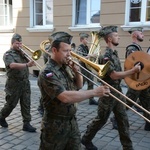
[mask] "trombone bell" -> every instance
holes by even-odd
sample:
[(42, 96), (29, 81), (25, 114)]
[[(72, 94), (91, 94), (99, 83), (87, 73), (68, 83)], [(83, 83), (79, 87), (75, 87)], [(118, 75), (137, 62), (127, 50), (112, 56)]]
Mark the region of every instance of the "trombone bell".
[(37, 60), (39, 59), (42, 53), (41, 50), (38, 50), (34, 51), (28, 47), (23, 44), (22, 43), (23, 48), (27, 50), (31, 53), (32, 53), (32, 59)]
[(102, 65), (99, 65), (89, 60), (84, 58), (85, 57), (82, 57), (79, 55), (71, 51), (71, 55), (74, 57), (75, 57), (84, 63), (88, 65), (94, 69), (98, 74), (99, 77), (103, 78), (107, 72), (110, 64), (109, 60), (106, 64)]
[(36, 51), (32, 53), (32, 57), (34, 60), (38, 60), (40, 57), (42, 53), (41, 50), (36, 50)]

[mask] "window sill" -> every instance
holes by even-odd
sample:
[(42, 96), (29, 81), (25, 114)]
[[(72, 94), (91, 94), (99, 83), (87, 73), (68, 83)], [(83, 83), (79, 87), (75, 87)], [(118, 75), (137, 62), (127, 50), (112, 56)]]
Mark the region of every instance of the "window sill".
[(122, 31), (128, 31), (133, 27), (142, 27), (144, 31), (145, 30), (150, 30), (150, 26), (146, 25), (134, 26), (129, 26), (123, 25), (120, 27), (124, 30)]
[(12, 27), (5, 27), (7, 26), (4, 27), (0, 26), (0, 32), (3, 33), (1, 32), (9, 33), (13, 33), (14, 32), (14, 28)]
[(30, 32), (53, 32), (54, 30), (54, 28), (52, 27), (48, 28), (42, 27), (43, 28), (35, 27), (31, 28), (33, 27), (29, 28), (26, 28), (26, 30), (28, 30)]
[(86, 26), (81, 26), (71, 27), (67, 28), (70, 29), (72, 31), (99, 31), (101, 28), (101, 26), (88, 26), (84, 25)]

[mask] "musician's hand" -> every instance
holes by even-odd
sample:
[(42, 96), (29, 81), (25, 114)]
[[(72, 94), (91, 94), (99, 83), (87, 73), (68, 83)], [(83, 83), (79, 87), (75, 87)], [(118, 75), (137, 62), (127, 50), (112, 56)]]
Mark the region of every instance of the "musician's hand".
[(141, 71), (141, 67), (140, 62), (139, 63), (135, 65), (133, 69), (134, 69), (134, 73), (139, 73)]
[(110, 90), (108, 86), (100, 86), (96, 88), (95, 87), (94, 91), (96, 95), (94, 96), (101, 97), (105, 96), (108, 97), (109, 96)]
[(73, 62), (74, 61), (69, 61), (69, 65), (72, 69), (74, 73), (75, 71), (75, 73), (79, 71), (80, 71), (80, 67)]
[(28, 67), (36, 66), (35, 62), (32, 60), (30, 60), (27, 64)]

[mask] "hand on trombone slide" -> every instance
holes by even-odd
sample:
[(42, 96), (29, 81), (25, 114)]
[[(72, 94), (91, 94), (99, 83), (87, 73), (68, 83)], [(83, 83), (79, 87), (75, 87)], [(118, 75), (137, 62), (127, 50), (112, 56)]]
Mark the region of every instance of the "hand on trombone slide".
[(74, 72), (79, 72), (80, 70), (80, 69), (79, 65), (78, 65), (72, 61), (71, 60), (73, 59), (69, 58), (68, 61), (68, 65), (73, 71)]
[(110, 93), (110, 90), (108, 86), (104, 85), (105, 86), (99, 86), (93, 89), (94, 91), (94, 95), (98, 97), (103, 97), (104, 96), (108, 97)]
[(27, 64), (28, 67), (36, 66), (35, 62), (33, 60), (29, 60), (29, 62)]

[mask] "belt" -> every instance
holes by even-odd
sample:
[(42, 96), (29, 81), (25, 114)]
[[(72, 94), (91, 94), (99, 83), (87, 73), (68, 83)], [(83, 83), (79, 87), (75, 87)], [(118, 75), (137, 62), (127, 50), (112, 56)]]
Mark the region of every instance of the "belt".
[(59, 115), (50, 114), (47, 116), (51, 119), (62, 120), (69, 120), (76, 119), (75, 115), (71, 116), (67, 116)]
[(21, 81), (28, 80), (28, 78), (7, 78), (10, 80)]

